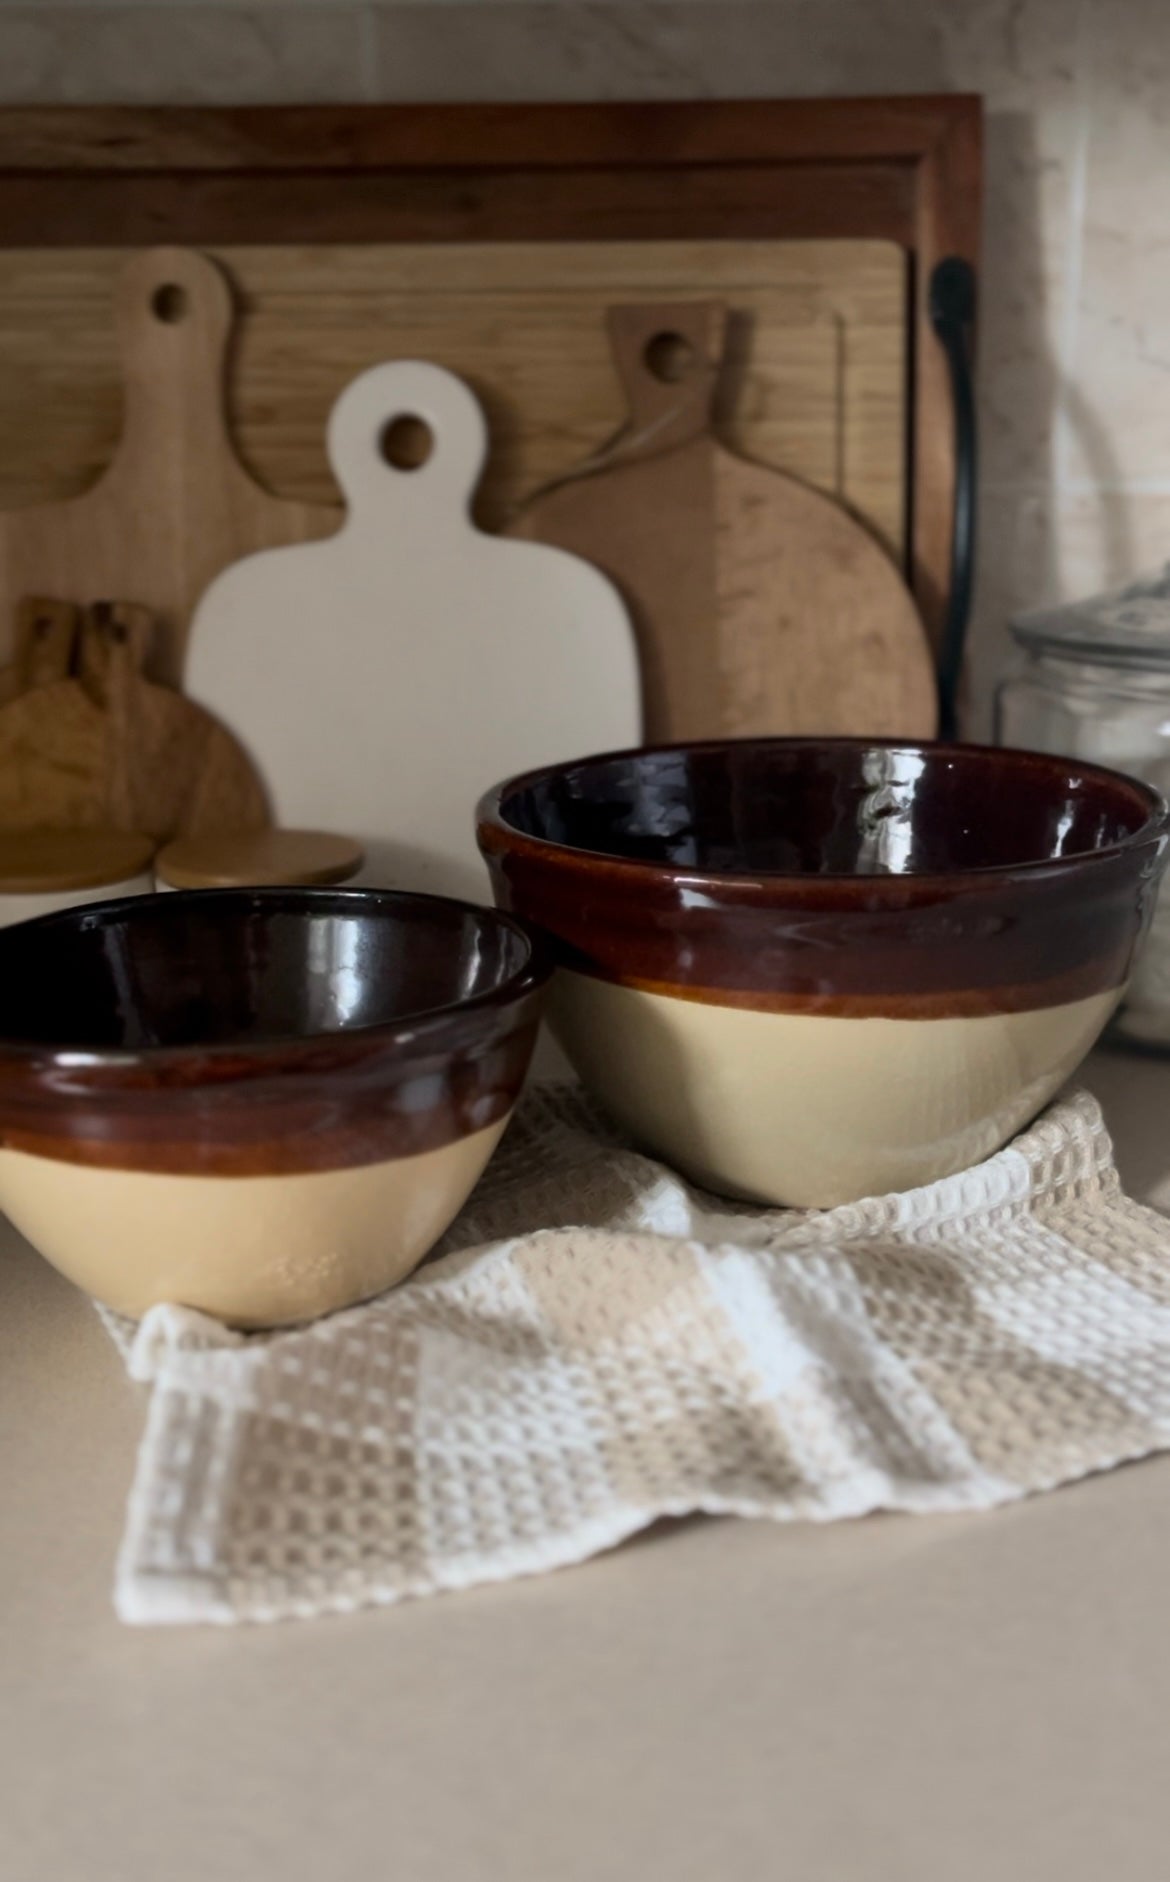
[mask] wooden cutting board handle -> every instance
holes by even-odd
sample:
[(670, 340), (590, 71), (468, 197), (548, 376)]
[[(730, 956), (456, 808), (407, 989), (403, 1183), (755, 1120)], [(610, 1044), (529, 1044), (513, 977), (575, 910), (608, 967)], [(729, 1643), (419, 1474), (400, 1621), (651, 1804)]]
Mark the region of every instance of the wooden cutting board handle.
[(115, 292), (115, 312), (123, 385), (123, 425), (116, 453), (104, 477), (108, 487), (125, 483), (141, 494), (144, 487), (156, 489), (158, 504), (183, 508), (182, 487), (194, 463), (252, 495), (255, 487), (236, 459), (228, 430), (225, 403), (225, 369), (233, 310), (227, 282), (217, 266), (194, 250), (161, 246), (133, 256), (122, 272)]
[(40, 597), (26, 597), (18, 604), (13, 642), (14, 656), (12, 663), (0, 669), (0, 706), (34, 688), (66, 679), (71, 671), (80, 621), (80, 610), (71, 603)]
[(146, 608), (126, 603), (103, 601), (93, 604), (85, 613), (79, 641), (78, 672), (83, 684), (98, 704), (107, 705), (112, 695), (124, 694), (132, 681), (141, 675), (148, 659), (154, 632), (154, 619)]
[(611, 307), (607, 311), (607, 326), (613, 358), (623, 386), (630, 413), (630, 425), (606, 457), (607, 465), (665, 451), (708, 432), (712, 426), (714, 398), (725, 345), (727, 308), (720, 302), (696, 302)]
[(15, 665), (19, 692), (68, 677), (72, 666), (80, 622), (80, 610), (72, 603), (33, 597), (23, 602), (18, 611), (15, 646)]
[(20, 601), (29, 596), (66, 596), (84, 607), (100, 597), (129, 597), (150, 610), (155, 626), (147, 673), (174, 686), (181, 679), (190, 617), (201, 595), (225, 566), (256, 550), (328, 536), (342, 520), (334, 508), (275, 497), (253, 479), (233, 451), (227, 420), (225, 373), (234, 321), (229, 281), (212, 260), (191, 250), (165, 247), (134, 254), (125, 264), (114, 286), (114, 309), (123, 382), (123, 409), (119, 440), (111, 462), (94, 484), (77, 496), (0, 513), (0, 646), (10, 645)]

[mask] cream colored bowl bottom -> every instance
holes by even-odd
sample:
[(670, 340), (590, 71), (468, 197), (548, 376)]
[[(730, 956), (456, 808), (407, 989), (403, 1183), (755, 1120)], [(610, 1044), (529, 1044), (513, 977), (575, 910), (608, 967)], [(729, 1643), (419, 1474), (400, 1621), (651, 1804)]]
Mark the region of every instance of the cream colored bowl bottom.
[(433, 1151), (358, 1167), (315, 1173), (224, 1177), (141, 1173), (73, 1164), (10, 1150), (0, 1151), (0, 1203), (19, 1230), (60, 1271), (109, 1307), (137, 1318), (163, 1300), (196, 1308), (240, 1327), (261, 1327), (309, 1319), (377, 1294), (409, 1273), (443, 1233), (476, 1183), (507, 1123), (507, 1119)]
[(620, 1122), (647, 1146), (705, 1187), (753, 1200), (819, 1208), (916, 1186), (954, 1172), (992, 1153), (1041, 1108), (1082, 1061), (1122, 996), (1122, 988), (1058, 1007), (990, 1016), (926, 1019), (852, 1018), (760, 1012), (644, 992), (561, 970), (553, 982), (550, 1018), (580, 1076)]

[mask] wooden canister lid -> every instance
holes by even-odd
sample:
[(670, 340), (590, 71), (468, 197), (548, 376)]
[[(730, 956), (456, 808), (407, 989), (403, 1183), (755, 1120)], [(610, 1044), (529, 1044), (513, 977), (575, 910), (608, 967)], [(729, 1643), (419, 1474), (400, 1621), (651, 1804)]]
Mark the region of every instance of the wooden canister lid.
[(148, 874), (155, 845), (146, 835), (104, 828), (0, 830), (0, 894), (49, 895), (83, 889), (108, 887)]
[(349, 880), (362, 866), (365, 856), (360, 846), (350, 839), (326, 833), (301, 830), (265, 829), (249, 832), (232, 832), (180, 838), (167, 845), (156, 858), (156, 875), (174, 889), (275, 885), (302, 886), (335, 884)]

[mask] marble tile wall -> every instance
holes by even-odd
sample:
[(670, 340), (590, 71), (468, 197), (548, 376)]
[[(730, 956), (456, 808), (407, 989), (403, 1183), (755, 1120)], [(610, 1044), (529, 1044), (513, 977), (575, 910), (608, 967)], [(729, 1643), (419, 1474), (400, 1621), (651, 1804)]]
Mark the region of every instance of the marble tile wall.
[(1170, 189), (1170, 0), (624, 0), (421, 0), (382, 6), (345, 0), (164, 0), (115, 7), (98, 0), (0, 2), (0, 102), (286, 102), (331, 99), (651, 98), (976, 89), (987, 104), (987, 189), (981, 337), (982, 485), (981, 560), (974, 636), (974, 728), (982, 728), (991, 679), (1004, 657), (1004, 621), (1015, 608), (1088, 590), (1170, 556)]

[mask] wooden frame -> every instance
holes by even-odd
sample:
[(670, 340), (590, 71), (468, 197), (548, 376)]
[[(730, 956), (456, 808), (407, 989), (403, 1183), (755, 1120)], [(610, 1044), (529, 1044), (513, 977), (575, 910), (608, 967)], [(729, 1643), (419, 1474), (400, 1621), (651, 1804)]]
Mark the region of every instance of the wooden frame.
[(320, 242), (869, 237), (896, 241), (911, 258), (913, 314), (908, 338), (911, 403), (908, 573), (926, 622), (938, 640), (950, 581), (954, 464), (953, 418), (945, 358), (930, 325), (927, 296), (933, 266), (949, 254), (977, 261), (981, 181), (981, 110), (978, 98), (957, 95), (919, 98), (593, 105), (343, 106), (226, 109), (18, 108), (0, 111), (0, 242), (9, 247)]

